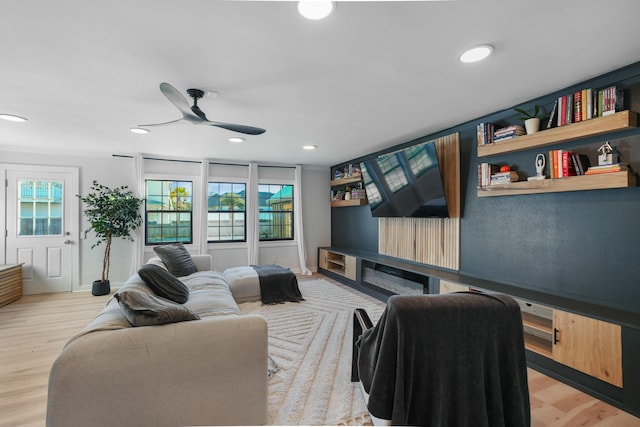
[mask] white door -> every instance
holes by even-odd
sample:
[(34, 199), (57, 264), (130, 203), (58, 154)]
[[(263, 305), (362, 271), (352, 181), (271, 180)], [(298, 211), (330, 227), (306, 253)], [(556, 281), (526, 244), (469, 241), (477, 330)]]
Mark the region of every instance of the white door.
[(23, 291), (24, 295), (57, 292), (69, 292), (78, 286), (79, 270), (78, 262), (79, 256), (78, 244), (79, 232), (79, 203), (75, 195), (78, 194), (78, 169), (23, 165), (5, 165), (6, 181), (6, 264), (23, 263)]

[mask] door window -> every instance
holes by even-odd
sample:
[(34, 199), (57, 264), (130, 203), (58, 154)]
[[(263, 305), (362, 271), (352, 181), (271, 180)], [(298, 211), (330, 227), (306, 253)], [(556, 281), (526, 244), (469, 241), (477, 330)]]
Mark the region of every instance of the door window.
[(18, 236), (29, 236), (62, 235), (63, 213), (63, 182), (59, 181), (35, 180), (18, 180), (17, 210), (18, 216)]

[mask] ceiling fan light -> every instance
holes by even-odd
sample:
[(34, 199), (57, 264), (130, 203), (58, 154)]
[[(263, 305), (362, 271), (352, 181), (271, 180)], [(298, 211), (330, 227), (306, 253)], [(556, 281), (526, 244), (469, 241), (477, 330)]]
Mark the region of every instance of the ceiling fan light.
[(335, 6), (334, 1), (322, 0), (300, 0), (298, 3), (298, 10), (301, 15), (306, 18), (312, 20), (319, 20), (324, 18), (328, 16), (333, 10)]
[(26, 122), (27, 120), (26, 118), (14, 115), (1, 113), (3, 114), (0, 114), (0, 118), (8, 121), (17, 122)]
[(130, 128), (130, 132), (137, 134), (147, 134), (151, 132), (147, 129), (138, 127), (132, 127), (134, 128)]
[(228, 140), (233, 143), (241, 143), (245, 141), (245, 139), (240, 137), (230, 137)]
[(459, 58), (461, 62), (466, 63), (472, 63), (480, 61), (488, 57), (493, 51), (493, 47), (490, 45), (480, 45), (472, 48), (468, 50), (461, 54)]

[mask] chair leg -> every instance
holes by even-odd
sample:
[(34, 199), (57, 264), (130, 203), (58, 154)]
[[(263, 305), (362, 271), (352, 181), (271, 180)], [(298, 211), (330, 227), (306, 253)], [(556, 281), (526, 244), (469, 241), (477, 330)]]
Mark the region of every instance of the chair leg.
[(364, 331), (372, 327), (373, 327), (372, 321), (365, 310), (360, 308), (354, 310), (353, 323), (353, 333), (352, 363), (351, 382), (359, 382), (358, 363), (359, 350), (357, 344), (358, 340)]

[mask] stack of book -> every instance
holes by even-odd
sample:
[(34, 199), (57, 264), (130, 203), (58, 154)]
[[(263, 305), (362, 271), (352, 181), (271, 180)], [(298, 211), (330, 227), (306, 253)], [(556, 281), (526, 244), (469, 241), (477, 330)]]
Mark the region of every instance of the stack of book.
[(554, 106), (546, 126), (548, 128), (565, 125), (608, 115), (613, 114), (624, 109), (624, 91), (615, 85), (597, 90), (593, 90), (590, 88), (579, 90), (569, 94), (561, 96), (555, 101)]
[(495, 143), (511, 139), (517, 136), (524, 135), (526, 130), (520, 125), (511, 125), (506, 127), (501, 128), (495, 131), (493, 137), (493, 141)]
[(490, 178), (490, 185), (497, 185), (506, 184), (520, 180), (518, 174), (516, 171), (509, 171), (507, 172), (500, 172), (492, 174)]
[(609, 165), (602, 165), (589, 167), (585, 174), (585, 175), (589, 175), (606, 173), (624, 171), (628, 170), (626, 165), (619, 163)]
[(551, 150), (548, 154), (550, 175), (551, 178), (560, 178), (580, 175), (584, 175), (590, 166), (590, 161), (588, 156), (584, 154), (581, 154), (566, 150)]

